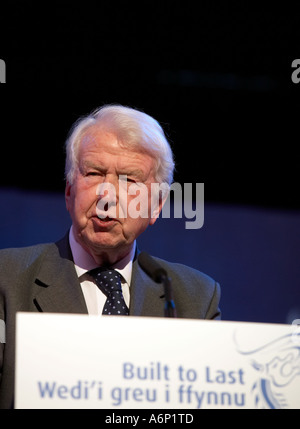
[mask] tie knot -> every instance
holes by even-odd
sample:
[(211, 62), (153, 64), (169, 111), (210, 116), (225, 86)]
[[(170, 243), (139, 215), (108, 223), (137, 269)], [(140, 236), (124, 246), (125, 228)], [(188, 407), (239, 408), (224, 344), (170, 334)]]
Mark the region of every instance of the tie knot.
[(106, 296), (114, 291), (120, 291), (121, 289), (121, 276), (118, 272), (113, 269), (102, 268), (99, 268), (92, 270), (89, 272), (93, 277), (98, 287), (104, 292)]
[(104, 306), (102, 314), (109, 315), (128, 315), (129, 311), (124, 299), (122, 291), (121, 280), (122, 276), (116, 271), (112, 269), (97, 268), (88, 272), (94, 279), (99, 289), (105, 294), (107, 298)]

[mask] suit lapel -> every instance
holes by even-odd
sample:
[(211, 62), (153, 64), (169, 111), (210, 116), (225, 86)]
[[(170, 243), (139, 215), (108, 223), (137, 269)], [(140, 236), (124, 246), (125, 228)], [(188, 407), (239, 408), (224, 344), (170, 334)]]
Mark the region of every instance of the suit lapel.
[(164, 317), (164, 309), (163, 286), (152, 281), (149, 277), (140, 267), (136, 258), (133, 263), (132, 278), (130, 289), (130, 315), (135, 316), (160, 317)]
[(36, 289), (35, 304), (39, 311), (47, 312), (72, 313), (87, 313), (87, 309), (78, 278), (75, 270), (68, 239), (68, 234), (62, 240), (49, 247), (48, 251), (43, 260), (35, 280)]
[[(49, 247), (47, 252), (44, 257), (35, 280), (35, 291), (34, 304), (39, 311), (46, 312), (69, 313), (78, 313), (87, 314), (88, 312), (79, 281), (75, 270), (67, 234), (63, 239)], [(164, 317), (164, 293), (163, 286), (152, 281), (144, 272), (140, 267), (136, 257), (133, 263), (131, 286), (130, 287), (130, 315), (135, 316), (158, 317)]]

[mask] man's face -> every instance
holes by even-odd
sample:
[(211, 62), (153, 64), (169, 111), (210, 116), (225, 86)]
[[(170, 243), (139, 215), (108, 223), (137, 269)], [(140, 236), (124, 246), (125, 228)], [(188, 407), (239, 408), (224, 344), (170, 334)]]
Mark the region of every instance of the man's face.
[[(78, 156), (79, 164), (72, 184), (66, 183), (66, 205), (72, 219), (74, 234), (77, 241), (96, 259), (105, 255), (112, 262), (126, 255), (130, 250), (136, 237), (142, 233), (147, 227), (155, 222), (156, 217), (151, 217), (151, 183), (155, 182), (153, 173), (154, 159), (146, 153), (138, 152), (121, 147), (115, 135), (100, 129), (92, 129), (83, 139), (80, 146)], [(131, 217), (132, 209), (135, 205), (135, 200), (138, 193), (143, 193), (144, 205), (143, 209), (147, 210), (146, 217), (139, 216), (135, 218)], [(141, 188), (141, 190), (133, 195), (127, 194), (130, 188), (134, 190)], [(107, 191), (109, 186), (115, 190), (115, 195)], [(106, 216), (105, 211), (109, 205), (109, 209)], [(125, 175), (128, 181), (123, 180)], [(121, 182), (119, 176), (123, 176)]]

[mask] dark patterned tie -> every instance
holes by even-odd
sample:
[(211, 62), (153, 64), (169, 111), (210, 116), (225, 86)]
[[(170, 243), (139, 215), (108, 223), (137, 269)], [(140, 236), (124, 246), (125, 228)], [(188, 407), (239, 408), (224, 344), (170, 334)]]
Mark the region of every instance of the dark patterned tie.
[(105, 294), (107, 298), (102, 312), (103, 315), (128, 315), (129, 311), (124, 299), (121, 286), (121, 275), (116, 271), (112, 269), (102, 268), (97, 268), (88, 272), (91, 274), (100, 290)]

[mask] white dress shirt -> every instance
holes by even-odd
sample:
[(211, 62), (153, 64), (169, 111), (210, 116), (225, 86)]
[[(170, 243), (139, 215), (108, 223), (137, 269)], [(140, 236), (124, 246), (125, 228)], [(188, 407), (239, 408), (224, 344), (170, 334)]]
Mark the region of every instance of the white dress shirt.
[[(75, 239), (72, 226), (69, 235), (69, 240), (74, 262), (75, 267), (86, 303), (89, 315), (101, 315), (106, 298), (105, 294), (99, 289), (91, 276), (86, 272), (92, 269), (97, 268), (98, 266), (92, 257)], [(134, 241), (134, 245), (131, 251), (126, 257), (119, 261), (112, 267), (122, 275), (122, 289), (125, 302), (129, 309), (130, 295), (130, 286), (132, 271), (132, 264), (135, 253), (136, 244)]]

